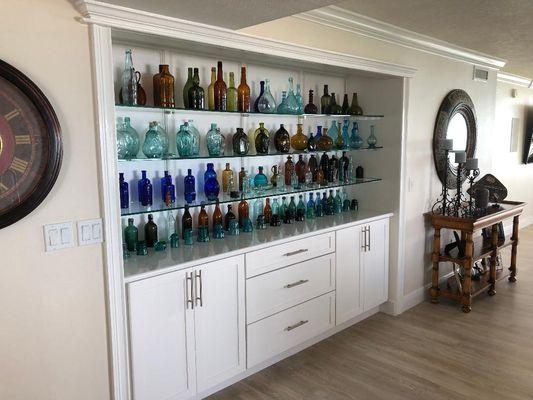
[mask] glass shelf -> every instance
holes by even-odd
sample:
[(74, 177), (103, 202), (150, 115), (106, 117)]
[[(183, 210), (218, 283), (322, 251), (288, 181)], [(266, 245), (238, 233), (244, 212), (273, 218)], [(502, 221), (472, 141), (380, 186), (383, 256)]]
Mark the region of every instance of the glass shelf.
[(330, 114), (290, 114), (268, 113), (245, 112), (233, 111), (222, 111), (200, 110), (195, 110), (176, 107), (159, 107), (147, 105), (142, 106), (136, 105), (135, 106), (116, 104), (117, 109), (132, 110), (143, 110), (150, 111), (157, 110), (169, 113), (192, 114), (234, 115), (240, 115), (244, 117), (251, 116), (274, 117), (279, 116), (307, 118), (317, 118), (321, 117), (332, 118), (348, 118), (354, 120), (379, 120), (385, 117), (382, 115), (359, 115), (337, 114), (334, 115)]
[[(260, 157), (277, 156), (311, 155), (312, 154), (316, 155), (324, 153), (324, 151), (300, 151), (294, 150), (287, 153), (277, 152), (271, 152), (267, 154), (250, 154), (244, 155), (226, 154), (222, 156), (217, 156), (201, 155), (183, 158), (176, 155), (171, 155), (161, 158), (141, 158), (143, 157), (128, 159), (118, 159), (119, 162), (159, 161), (172, 160), (180, 160), (184, 161), (191, 160), (214, 159), (235, 158)], [(330, 153), (346, 151), (375, 151), (383, 148), (383, 146), (376, 146), (372, 147), (364, 147), (357, 149), (353, 149), (351, 148), (327, 151), (326, 153)]]
[[(260, 198), (284, 196), (289, 196), (296, 194), (307, 192), (322, 192), (330, 189), (361, 184), (381, 181), (381, 178), (363, 178), (347, 183), (331, 183), (325, 186), (307, 187), (296, 189), (287, 187), (285, 191), (281, 192), (274, 189), (270, 189), (259, 191), (243, 197), (247, 200), (252, 200)], [(148, 207), (141, 206), (137, 201), (127, 209), (121, 209), (121, 215), (122, 217), (173, 210), (184, 209), (186, 203), (181, 200), (181, 203), (176, 203), (168, 207), (160, 201), (161, 193), (153, 193), (154, 199), (159, 201)], [(197, 192), (197, 202), (189, 204), (189, 208), (201, 207), (202, 200), (206, 206), (217, 203), (214, 201), (208, 201), (204, 197), (203, 190)], [(241, 198), (232, 198), (226, 194), (221, 194), (219, 197), (220, 204), (240, 202)], [(250, 208), (253, 205), (249, 204)]]

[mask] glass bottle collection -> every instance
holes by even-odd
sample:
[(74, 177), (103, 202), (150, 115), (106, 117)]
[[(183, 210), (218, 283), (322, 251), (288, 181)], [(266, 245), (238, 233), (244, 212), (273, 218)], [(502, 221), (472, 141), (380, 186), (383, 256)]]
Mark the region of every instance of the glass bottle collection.
[[(183, 105), (185, 109), (239, 112), (249, 112), (291, 114), (297, 115), (304, 114), (317, 114), (319, 109), (314, 103), (313, 90), (309, 90), (308, 101), (305, 107), (301, 90), (301, 85), (297, 83), (295, 90), (293, 78), (288, 78), (287, 90), (282, 92), (282, 98), (278, 105), (271, 92), (269, 79), (261, 80), (259, 94), (252, 105), (250, 97), (251, 91), (246, 78), (246, 66), (241, 67), (240, 84), (235, 88), (235, 72), (229, 72), (229, 85), (224, 80), (223, 65), (222, 61), (218, 61), (216, 67), (211, 67), (211, 80), (207, 90), (207, 101), (205, 90), (200, 86), (199, 68), (187, 67), (187, 79), (183, 87)], [(146, 94), (140, 83), (140, 73), (134, 69), (131, 49), (127, 49), (119, 94), (119, 103), (133, 106), (146, 104)], [(155, 107), (176, 108), (174, 89), (175, 80), (168, 64), (160, 64), (158, 73), (153, 76), (153, 103)], [(335, 92), (329, 93), (329, 88), (326, 83), (320, 101), (320, 112), (324, 114), (341, 115), (363, 115), (363, 111), (358, 102), (357, 93), (353, 92), (351, 105), (348, 100), (348, 94), (344, 94), (342, 105), (338, 104)]]

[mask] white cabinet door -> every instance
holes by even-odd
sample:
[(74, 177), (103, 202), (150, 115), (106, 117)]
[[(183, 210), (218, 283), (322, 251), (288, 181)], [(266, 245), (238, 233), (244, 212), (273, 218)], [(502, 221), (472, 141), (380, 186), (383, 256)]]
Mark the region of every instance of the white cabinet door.
[(371, 223), (367, 225), (368, 229), (366, 241), (367, 245), (366, 250), (362, 252), (363, 277), (363, 302), (364, 312), (387, 301), (388, 297), (388, 259), (389, 245), (388, 241), (389, 227), (389, 219), (382, 219)]
[(194, 268), (195, 272), (196, 296), (198, 300), (194, 310), (195, 320), (196, 354), (197, 378), (198, 392), (205, 390), (245, 370), (245, 285), (244, 256), (238, 256), (225, 259)]
[(187, 303), (187, 299), (192, 297), (190, 284), (192, 280), (185, 279), (191, 275), (190, 269), (166, 274), (128, 284), (129, 325), (133, 395), (134, 400), (176, 400), (192, 397), (196, 392), (194, 353), (194, 321), (193, 311)]
[(361, 291), (361, 266), (360, 257), (362, 242), (361, 225), (343, 229), (336, 231), (336, 325), (340, 324), (358, 315), (363, 311)]

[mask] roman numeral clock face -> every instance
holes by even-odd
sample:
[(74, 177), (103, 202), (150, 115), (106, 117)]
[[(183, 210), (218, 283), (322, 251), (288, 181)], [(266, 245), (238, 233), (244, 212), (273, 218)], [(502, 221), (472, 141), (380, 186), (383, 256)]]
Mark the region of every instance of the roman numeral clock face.
[(61, 146), (59, 124), (51, 106), (42, 93), (30, 80), (17, 70), (0, 60), (0, 229), (18, 220), (33, 210), (46, 196), (56, 179), (61, 161)]

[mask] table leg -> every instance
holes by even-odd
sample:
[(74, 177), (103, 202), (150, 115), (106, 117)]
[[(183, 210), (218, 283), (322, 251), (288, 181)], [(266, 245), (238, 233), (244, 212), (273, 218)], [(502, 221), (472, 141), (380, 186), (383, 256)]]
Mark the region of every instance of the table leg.
[(519, 220), (519, 216), (515, 216), (513, 219), (513, 223), (512, 240), (513, 241), (511, 251), (511, 261), (509, 271), (510, 269), (510, 275), (508, 279), (511, 282), (516, 282), (517, 267), (516, 266), (518, 240)]
[(492, 296), (496, 294), (495, 286), (496, 280), (496, 267), (498, 251), (498, 225), (492, 225), (491, 232), (491, 244), (492, 250), (490, 258), (489, 279), (490, 286), (488, 292), (489, 295)]
[(466, 239), (465, 254), (464, 272), (465, 274), (463, 282), (463, 290), (461, 302), (462, 306), (462, 311), (466, 313), (471, 312), (471, 301), (472, 297), (471, 290), (471, 273), (473, 262), (473, 247), (472, 232), (467, 232), (465, 236)]
[(440, 228), (435, 228), (434, 231), (433, 245), (432, 262), (433, 267), (432, 270), (432, 286), (430, 289), (431, 303), (438, 303), (439, 289), (439, 268), (440, 246)]

